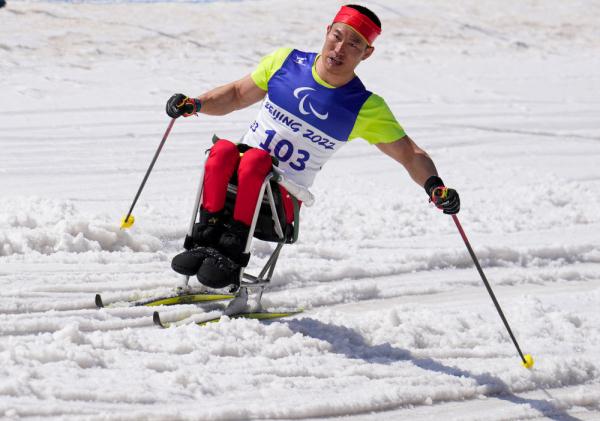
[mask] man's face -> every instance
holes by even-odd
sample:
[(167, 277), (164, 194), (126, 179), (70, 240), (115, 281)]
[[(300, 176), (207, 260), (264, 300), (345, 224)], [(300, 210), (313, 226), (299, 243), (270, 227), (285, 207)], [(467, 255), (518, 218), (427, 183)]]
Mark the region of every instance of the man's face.
[(340, 75), (351, 74), (361, 61), (369, 57), (372, 53), (374, 48), (368, 45), (365, 39), (363, 38), (350, 27), (342, 23), (335, 23), (328, 27), (325, 42), (323, 46), (321, 54), (326, 70), (331, 73)]

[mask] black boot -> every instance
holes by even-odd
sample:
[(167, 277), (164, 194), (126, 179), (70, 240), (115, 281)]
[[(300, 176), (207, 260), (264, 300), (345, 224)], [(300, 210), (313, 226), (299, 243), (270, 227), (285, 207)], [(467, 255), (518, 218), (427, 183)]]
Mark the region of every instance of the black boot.
[(174, 271), (187, 276), (191, 276), (197, 273), (205, 258), (208, 256), (206, 248), (216, 246), (225, 228), (224, 223), (224, 211), (213, 213), (209, 212), (204, 208), (200, 208), (200, 222), (194, 224), (191, 237), (187, 236), (184, 243), (185, 251), (175, 256), (172, 261), (171, 266)]
[(206, 249), (215, 253), (204, 260), (197, 273), (197, 278), (199, 282), (208, 287), (217, 289), (226, 287), (229, 285), (240, 285), (240, 272), (242, 267), (229, 258), (220, 253), (214, 249)]
[(213, 249), (205, 247), (197, 247), (190, 250), (187, 250), (175, 256), (172, 261), (171, 266), (174, 271), (183, 275), (192, 276), (196, 274), (206, 258), (212, 255), (211, 250), (216, 253)]
[(200, 267), (197, 273), (197, 277), (200, 283), (213, 288), (223, 288), (231, 284), (239, 285), (241, 268), (246, 267), (248, 263), (250, 255), (244, 251), (248, 239), (249, 227), (238, 221), (233, 221), (229, 230), (223, 233), (220, 238), (217, 247), (220, 255), (206, 258)]
[(217, 245), (217, 249), (235, 262), (243, 266), (246, 266), (248, 262), (249, 256), (244, 254), (244, 250), (248, 239), (249, 231), (250, 227), (238, 221), (233, 220), (228, 230), (223, 233), (220, 238)]
[(214, 247), (217, 245), (220, 238), (225, 229), (224, 222), (224, 212), (222, 211), (212, 213), (201, 207), (200, 212), (200, 222), (195, 224), (192, 231), (192, 237), (194, 246), (209, 247)]

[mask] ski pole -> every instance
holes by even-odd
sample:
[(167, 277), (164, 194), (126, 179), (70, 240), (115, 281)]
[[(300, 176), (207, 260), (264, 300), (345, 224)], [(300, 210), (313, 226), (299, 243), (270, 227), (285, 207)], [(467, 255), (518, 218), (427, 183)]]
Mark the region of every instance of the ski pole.
[(522, 361), (523, 366), (530, 369), (534, 366), (534, 360), (530, 354), (523, 354), (517, 342), (496, 298), (486, 277), (471, 246), (459, 221), (457, 216), (453, 214), (452, 217), (455, 224), (463, 240), (480, 275), (491, 298), (517, 350)]
[(175, 121), (174, 117), (170, 122), (157, 149), (153, 158), (133, 201), (129, 210), (127, 214), (121, 221), (121, 229), (125, 229), (129, 228), (134, 224), (135, 220), (134, 215), (133, 217), (132, 212), (141, 193), (157, 159), (160, 153), (162, 148), (168, 137), (173, 125)]

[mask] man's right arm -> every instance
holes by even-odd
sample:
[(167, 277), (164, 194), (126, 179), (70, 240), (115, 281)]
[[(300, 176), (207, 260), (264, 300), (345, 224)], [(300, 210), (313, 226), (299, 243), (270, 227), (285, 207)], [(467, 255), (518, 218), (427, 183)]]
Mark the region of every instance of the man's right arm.
[(250, 75), (244, 76), (244, 78), (216, 88), (204, 93), (198, 97), (201, 104), (200, 112), (209, 115), (224, 115), (249, 106), (263, 99), (267, 92), (258, 87)]
[(187, 117), (199, 112), (211, 115), (224, 115), (249, 106), (261, 100), (265, 97), (268, 87), (268, 82), (271, 77), (282, 65), (292, 51), (292, 48), (281, 48), (262, 58), (259, 64), (252, 74), (248, 75), (241, 79), (209, 91), (196, 98), (189, 98), (182, 94), (175, 94), (167, 101), (166, 112), (170, 117), (175, 118), (182, 116)]

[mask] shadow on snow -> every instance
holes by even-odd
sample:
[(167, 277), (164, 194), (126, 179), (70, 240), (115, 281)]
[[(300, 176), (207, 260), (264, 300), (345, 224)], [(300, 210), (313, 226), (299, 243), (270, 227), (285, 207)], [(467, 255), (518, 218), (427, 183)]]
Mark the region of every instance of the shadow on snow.
[(463, 377), (475, 380), (479, 385), (484, 386), (488, 389), (487, 395), (522, 405), (527, 404), (537, 410), (547, 418), (558, 421), (582, 421), (566, 413), (563, 409), (562, 409), (545, 400), (520, 398), (509, 391), (509, 386), (500, 379), (493, 376), (488, 373), (480, 374), (475, 374), (459, 368), (444, 365), (430, 358), (420, 358), (413, 355), (410, 351), (393, 347), (389, 344), (373, 345), (367, 344), (362, 336), (354, 330), (341, 326), (325, 323), (309, 318), (284, 321), (292, 331), (330, 343), (332, 347), (332, 352), (341, 354), (353, 359), (360, 359), (370, 363), (389, 364), (399, 361), (410, 361), (416, 366), (422, 369), (457, 377)]

